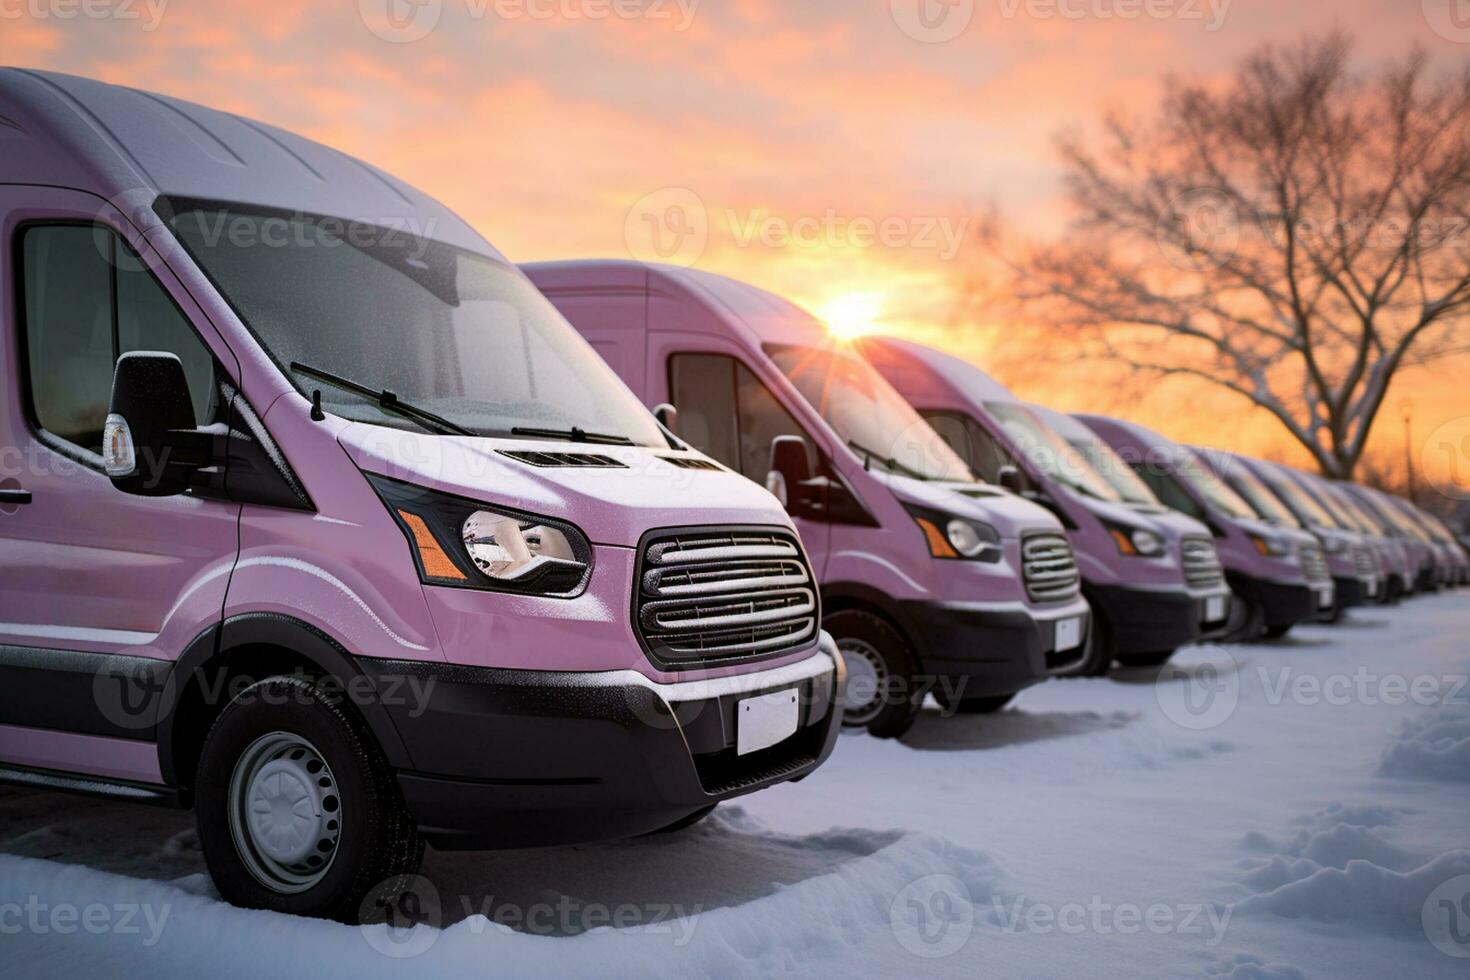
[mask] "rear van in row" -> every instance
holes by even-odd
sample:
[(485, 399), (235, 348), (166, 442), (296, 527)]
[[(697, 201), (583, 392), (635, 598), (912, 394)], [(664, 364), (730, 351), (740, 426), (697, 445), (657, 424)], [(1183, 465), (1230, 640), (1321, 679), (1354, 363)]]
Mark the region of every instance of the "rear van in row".
[(927, 690), (950, 710), (995, 712), (1030, 684), (1081, 669), (1091, 621), (1070, 543), (1054, 514), (974, 477), (969, 468), (869, 363), (833, 341), (825, 326), (794, 304), (755, 287), (703, 271), (627, 261), (577, 261), (526, 265), (531, 279), (649, 406), (660, 406), (681, 437), (728, 469), (770, 489), (785, 505), (801, 534), (821, 586), (825, 625), (849, 665), (847, 721), (879, 735), (900, 735), (911, 723)]

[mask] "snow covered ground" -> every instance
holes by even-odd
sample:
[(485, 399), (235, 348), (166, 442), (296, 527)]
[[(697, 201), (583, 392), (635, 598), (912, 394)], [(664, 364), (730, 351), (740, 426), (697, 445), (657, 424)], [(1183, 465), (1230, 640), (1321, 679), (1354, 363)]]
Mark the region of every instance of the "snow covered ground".
[(1470, 594), (1457, 593), (1354, 614), (1341, 627), (1311, 627), (1276, 645), (1191, 648), (1163, 671), (1043, 684), (994, 718), (925, 716), (901, 743), (845, 735), (829, 765), (807, 781), (750, 797), (684, 834), (546, 851), (428, 856), (420, 913), (444, 928), (356, 928), (230, 908), (213, 897), (188, 815), (0, 787), (0, 973), (21, 976), (259, 976), (375, 976), (411, 970), (434, 974), (674, 976), (766, 974), (1298, 978), (1470, 976)]

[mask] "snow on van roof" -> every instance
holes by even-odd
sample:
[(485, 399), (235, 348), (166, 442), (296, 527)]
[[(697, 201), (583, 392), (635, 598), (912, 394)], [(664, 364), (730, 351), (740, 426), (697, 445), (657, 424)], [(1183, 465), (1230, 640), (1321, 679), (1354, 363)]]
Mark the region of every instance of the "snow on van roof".
[(70, 75), (19, 68), (0, 68), (0, 181), (68, 187), (106, 198), (142, 224), (151, 220), (142, 215), (158, 196), (228, 202), (360, 221), (406, 231), (497, 258), (503, 258), (463, 220), (428, 195), (359, 159), (273, 126), (178, 99)]
[(977, 366), (960, 358), (914, 342), (886, 336), (870, 336), (859, 339), (859, 346), (865, 351), (874, 347), (886, 349), (921, 365), (944, 381), (959, 394), (970, 400), (982, 403), (993, 402), (1019, 402), (1018, 398), (1005, 386)]

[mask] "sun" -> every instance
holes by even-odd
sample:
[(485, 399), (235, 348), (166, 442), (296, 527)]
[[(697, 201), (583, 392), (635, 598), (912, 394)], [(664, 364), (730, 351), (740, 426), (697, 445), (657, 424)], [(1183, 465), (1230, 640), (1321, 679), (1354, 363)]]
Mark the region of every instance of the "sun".
[(848, 293), (829, 301), (819, 308), (819, 317), (826, 326), (830, 334), (837, 340), (851, 340), (876, 331), (881, 313), (881, 296), (873, 293)]

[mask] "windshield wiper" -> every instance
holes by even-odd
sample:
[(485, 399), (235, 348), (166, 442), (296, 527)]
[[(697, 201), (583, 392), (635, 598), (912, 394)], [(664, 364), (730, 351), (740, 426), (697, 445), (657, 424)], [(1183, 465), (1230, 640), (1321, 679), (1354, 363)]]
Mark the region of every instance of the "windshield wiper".
[(361, 396), (372, 401), (384, 410), (411, 419), (440, 434), (454, 434), (472, 436), (476, 433), (436, 414), (403, 401), (393, 392), (385, 389), (378, 390), (332, 373), (297, 362), (290, 365), (292, 371), (318, 379), (338, 388)]
[(581, 443), (624, 446), (632, 446), (636, 443), (630, 438), (622, 435), (591, 432), (573, 426), (567, 429), (560, 429), (525, 427), (515, 427), (511, 429), (511, 435), (537, 438), (558, 439)]
[(854, 440), (848, 439), (847, 445), (864, 458), (865, 470), (874, 459), (886, 466), (890, 471), (900, 473), (922, 481), (930, 481), (929, 476), (890, 457), (885, 456), (866, 447)]

